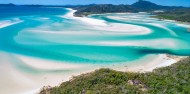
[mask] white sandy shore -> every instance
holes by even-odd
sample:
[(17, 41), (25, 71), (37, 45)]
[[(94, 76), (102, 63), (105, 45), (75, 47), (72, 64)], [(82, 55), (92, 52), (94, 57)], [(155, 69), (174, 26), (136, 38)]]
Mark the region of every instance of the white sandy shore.
[(74, 9), (67, 8), (70, 12), (63, 16), (60, 17), (67, 18), (68, 18), (82, 21), (89, 24), (94, 25), (101, 25), (105, 26), (106, 24), (106, 22), (102, 20), (94, 19), (86, 17), (75, 17), (74, 14), (77, 10), (72, 10)]
[(92, 67), (88, 65), (80, 64), (82, 65), (73, 64), (73, 65), (62, 62), (63, 63), (59, 64), (60, 62), (53, 61), (49, 61), (42, 59), (35, 58), (24, 56), (18, 55), (2, 52), (0, 52), (0, 58), (1, 56), (0, 62), (1, 66), (0, 67), (0, 93), (3, 94), (29, 94), (27, 93), (36, 94), (30, 92), (38, 92), (39, 90), (39, 88), (41, 88), (44, 86), (49, 85), (54, 86), (59, 84), (63, 81), (67, 81), (68, 80), (74, 75), (80, 75), (78, 74), (89, 72), (95, 69), (95, 67)]
[(71, 64), (64, 62), (65, 63), (58, 61), (48, 60), (37, 58), (36, 59), (29, 57), (20, 55), (16, 55), (17, 58), (21, 60), (21, 61), (29, 66), (31, 66), (33, 68), (43, 70), (67, 70), (78, 69), (86, 67), (88, 67), (84, 64)]
[[(190, 45), (185, 43), (186, 42), (182, 42), (178, 39), (165, 38), (162, 38), (158, 39), (153, 39), (145, 40), (147, 39), (143, 40), (144, 39), (140, 40), (133, 40), (121, 41), (123, 40), (119, 41), (121, 40), (115, 41), (96, 41), (94, 44), (92, 41), (91, 45), (95, 44), (96, 45), (112, 46), (129, 46), (144, 47), (151, 48), (151, 47), (155, 49), (168, 49), (166, 48), (171, 49), (171, 48), (174, 49), (179, 49), (180, 46), (178, 45), (183, 45), (183, 46), (188, 48)], [(165, 45), (166, 44), (168, 45)]]
[(148, 34), (152, 32), (150, 29), (143, 27), (135, 25), (125, 24), (114, 23), (110, 23), (110, 24), (106, 26), (102, 26), (94, 27), (95, 29), (100, 30), (112, 32), (118, 33), (129, 34), (127, 35), (132, 34), (139, 34), (137, 35), (144, 34)]
[[(96, 69), (102, 68), (110, 68), (115, 69), (121, 71), (129, 71), (138, 72), (151, 71), (156, 68), (170, 65), (178, 61), (180, 59), (176, 60), (163, 54), (161, 55), (152, 55), (142, 58), (142, 60), (135, 61), (131, 63), (122, 64), (108, 65), (105, 66), (101, 65), (91, 65), (69, 64), (61, 62), (52, 61), (30, 57), (12, 54), (1, 52), (0, 51), (0, 55), (2, 58), (0, 61), (1, 64), (0, 69), (0, 74), (1, 72), (0, 79), (0, 84), (1, 82), (0, 89), (0, 93), (3, 94), (34, 94), (40, 91), (38, 90), (44, 86), (50, 85), (53, 86), (58, 85), (62, 82), (64, 81), (68, 81), (73, 75), (78, 75), (82, 73), (85, 73), (90, 72)], [(40, 72), (35, 73), (31, 73), (23, 70), (21, 69), (26, 69), (23, 67), (28, 67), (26, 70), (29, 68)], [(52, 71), (57, 71), (55, 70), (62, 70), (62, 72), (54, 72)], [(72, 71), (67, 71), (67, 70), (71, 70)]]
[(0, 28), (2, 28), (13, 25), (19, 23), (24, 22), (21, 20), (12, 21), (10, 20), (3, 20), (5, 21), (0, 21)]
[[(150, 59), (144, 58), (143, 59), (138, 61), (139, 62), (134, 63), (134, 62), (130, 64), (127, 66), (126, 65), (126, 70), (124, 71), (139, 72), (150, 72), (157, 68), (169, 66), (175, 63), (184, 58), (186, 57), (184, 56), (177, 56), (174, 58), (169, 57), (173, 55), (159, 54), (158, 53), (157, 57), (151, 56), (148, 58)], [(145, 62), (142, 62), (143, 61)]]
[(162, 24), (158, 23), (150, 23), (152, 24), (148, 23), (151, 25), (153, 25), (159, 27), (168, 31), (169, 33), (170, 31), (170, 34), (174, 35), (172, 36), (177, 36), (177, 34), (173, 31)]
[(63, 16), (60, 17), (67, 18), (81, 21), (91, 26), (91, 28), (101, 31), (106, 31), (119, 33), (134, 34), (148, 34), (152, 32), (150, 29), (140, 26), (128, 24), (111, 23), (107, 24), (109, 23), (106, 23), (106, 21), (97, 19), (95, 19), (87, 17), (75, 17), (74, 14), (76, 11), (77, 10), (68, 9), (70, 12), (67, 14)]
[(190, 28), (190, 24), (181, 24), (180, 23), (176, 24), (176, 25), (187, 28)]
[[(41, 59), (37, 58), (19, 55), (9, 53), (1, 52), (0, 53), (0, 58), (1, 56), (0, 62), (1, 66), (0, 67), (0, 93), (3, 94), (34, 94), (40, 91), (38, 90), (44, 86), (50, 85), (53, 86), (58, 85), (62, 82), (64, 81), (68, 81), (72, 76), (81, 75), (79, 74), (90, 72), (100, 68), (110, 68), (115, 69), (121, 71), (125, 71), (142, 72), (151, 71), (156, 68), (161, 67), (168, 66), (176, 62), (181, 59), (176, 59), (164, 54), (158, 54), (150, 55), (146, 56), (139, 60), (134, 61), (130, 63), (119, 64), (109, 65), (77, 64), (69, 64), (71, 63), (57, 61)], [(114, 42), (112, 41), (110, 42), (106, 41), (99, 44), (104, 45), (115, 45), (113, 46), (120, 45), (118, 46), (125, 45), (123, 46), (128, 45), (143, 46), (147, 46), (151, 44), (158, 48), (161, 42), (159, 41), (165, 41), (165, 43), (168, 42), (169, 47), (176, 47), (174, 42), (169, 39), (162, 39), (155, 41), (155, 40), (147, 41), (141, 41), (139, 45), (139, 41), (129, 42), (117, 42), (119, 41)], [(83, 17), (74, 17), (73, 15), (74, 11), (69, 14), (63, 17), (79, 20), (92, 25), (103, 26), (100, 28), (101, 27), (96, 28), (102, 30), (114, 30), (112, 31), (119, 29), (119, 24), (117, 28), (116, 25), (111, 25), (112, 29), (105, 29), (102, 27), (110, 27), (104, 21)], [(126, 30), (133, 29), (138, 31), (143, 30), (143, 31), (147, 28), (143, 29), (141, 27), (125, 26), (127, 27), (123, 26), (122, 27), (121, 29)], [(0, 27), (2, 27), (6, 26), (5, 24), (1, 26)]]

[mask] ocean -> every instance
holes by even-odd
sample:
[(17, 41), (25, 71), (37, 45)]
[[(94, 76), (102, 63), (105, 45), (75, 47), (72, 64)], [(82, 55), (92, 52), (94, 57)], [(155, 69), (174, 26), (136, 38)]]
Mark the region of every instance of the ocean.
[[(25, 74), (31, 74), (37, 76), (44, 73), (49, 74), (58, 72), (61, 76), (63, 72), (68, 73), (75, 70), (76, 71), (82, 69), (86, 69), (83, 64), (92, 66), (107, 67), (107, 65), (124, 65), (128, 63), (135, 62), (144, 63), (143, 59), (149, 60), (150, 58), (158, 56), (160, 54), (167, 54), (183, 56), (190, 56), (190, 33), (188, 29), (190, 25), (185, 23), (181, 23), (173, 21), (167, 20), (161, 20), (154, 18), (152, 18), (150, 14), (146, 13), (127, 13), (103, 14), (91, 15), (87, 17), (75, 17), (72, 15), (74, 11), (70, 9), (63, 8), (39, 7), (30, 7), (19, 6), (15, 7), (0, 7), (0, 51), (10, 55), (9, 58), (15, 58), (10, 65), (20, 72)], [(67, 64), (78, 65), (75, 67), (70, 67), (66, 68), (60, 67), (53, 68), (53, 62), (51, 66), (47, 67), (45, 62), (41, 63), (40, 61), (30, 60), (22, 57), (42, 59), (47, 61), (53, 61), (65, 64), (65, 61)], [(1, 61), (0, 65), (6, 63), (6, 62)], [(26, 62), (31, 61), (28, 63), (22, 63), (26, 61)], [(83, 67), (78, 68), (81, 64)], [(39, 86), (44, 85), (44, 83), (39, 85)], [(6, 76), (7, 78), (12, 76)], [(0, 79), (3, 81), (6, 79)], [(1, 72), (5, 72), (4, 70)]]

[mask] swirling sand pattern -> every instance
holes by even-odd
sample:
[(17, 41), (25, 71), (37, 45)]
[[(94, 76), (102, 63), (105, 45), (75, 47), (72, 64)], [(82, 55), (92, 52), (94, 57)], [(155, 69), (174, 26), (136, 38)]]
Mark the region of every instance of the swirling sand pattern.
[[(123, 66), (129, 63), (134, 62), (142, 63), (149, 62), (165, 62), (163, 55), (160, 58), (160, 54), (171, 54), (185, 56), (190, 56), (190, 34), (188, 31), (189, 25), (187, 24), (177, 23), (173, 21), (163, 21), (149, 17), (152, 15), (145, 13), (129, 13), (107, 14), (92, 15), (87, 17), (73, 17), (74, 10), (61, 8), (32, 8), (24, 7), (24, 11), (19, 11), (21, 7), (18, 8), (6, 9), (11, 11), (4, 11), (4, 14), (0, 15), (0, 55), (2, 58), (0, 61), (1, 66), (0, 68), (1, 74), (0, 78), (1, 78), (0, 82), (4, 86), (13, 88), (11, 93), (22, 92), (25, 90), (37, 88), (36, 86), (40, 87), (44, 85), (51, 84), (57, 85), (63, 78), (67, 79), (74, 74), (80, 74), (80, 72), (88, 71), (102, 67), (108, 67), (108, 65), (119, 65)], [(0, 93), (5, 94), (10, 94), (10, 88), (0, 89)], [(19, 79), (13, 79), (18, 76), (19, 74)], [(10, 82), (8, 84), (4, 82)], [(53, 81), (52, 79), (57, 79)]]
[[(148, 14), (135, 14), (131, 13), (123, 14), (112, 14), (94, 15), (89, 18), (85, 17), (81, 18), (72, 16), (73, 10), (70, 10), (70, 12), (64, 16), (55, 15), (47, 16), (28, 16), (16, 18), (19, 22), (14, 22), (14, 20), (9, 20), (8, 27), (1, 28), (1, 50), (19, 54), (27, 55), (31, 56), (44, 58), (64, 61), (74, 63), (114, 63), (130, 61), (139, 59), (146, 55), (150, 54), (161, 53), (165, 53), (181, 55), (190, 55), (190, 46), (189, 39), (186, 27), (181, 27), (176, 23), (168, 21), (160, 21), (157, 19), (150, 18)], [(184, 33), (186, 33), (186, 36), (180, 36)], [(13, 21), (11, 26), (10, 21)]]

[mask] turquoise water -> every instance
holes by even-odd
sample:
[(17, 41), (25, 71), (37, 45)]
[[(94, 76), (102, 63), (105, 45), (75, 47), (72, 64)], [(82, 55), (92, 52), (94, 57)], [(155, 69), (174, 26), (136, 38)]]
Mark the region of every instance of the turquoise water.
[[(93, 64), (129, 62), (132, 61), (137, 60), (151, 54), (171, 54), (183, 56), (190, 56), (190, 34), (188, 31), (189, 25), (186, 25), (169, 21), (161, 21), (157, 19), (151, 18), (149, 14), (113, 14), (93, 15), (88, 18), (90, 18), (102, 20), (109, 26), (105, 27), (100, 25), (94, 26), (87, 23), (83, 21), (71, 18), (65, 16), (69, 11), (69, 10), (62, 8), (24, 7), (10, 7), (8, 8), (0, 8), (0, 10), (3, 14), (0, 15), (0, 24), (11, 23), (17, 22), (16, 23), (5, 27), (0, 28), (0, 50), (11, 53), (41, 58), (61, 61), (73, 63), (84, 63)], [(123, 25), (127, 25), (140, 26), (140, 28), (144, 28), (149, 30), (151, 32), (147, 33), (138, 34), (138, 32), (142, 32), (147, 31), (143, 29), (139, 29), (137, 33), (130, 31), (130, 28), (125, 30), (126, 32), (117, 27), (115, 31), (110, 30), (112, 24)]]

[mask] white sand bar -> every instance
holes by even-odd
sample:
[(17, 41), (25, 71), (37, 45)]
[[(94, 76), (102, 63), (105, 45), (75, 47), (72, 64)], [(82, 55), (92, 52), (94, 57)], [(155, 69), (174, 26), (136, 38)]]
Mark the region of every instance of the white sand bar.
[(23, 22), (22, 20), (13, 21), (7, 20), (3, 20), (5, 21), (0, 21), (0, 28), (2, 28), (16, 24)]
[[(0, 88), (1, 94), (32, 94), (33, 92), (37, 92), (41, 87), (49, 85), (53, 86), (58, 85), (62, 82), (64, 81), (68, 81), (72, 76), (82, 74), (80, 73), (85, 73), (90, 72), (96, 69), (103, 68), (101, 67), (106, 67), (122, 71), (132, 71), (136, 72), (143, 71), (151, 71), (156, 68), (170, 65), (178, 61), (171, 58), (170, 58), (163, 54), (164, 55), (156, 55), (145, 57), (144, 60), (137, 61), (135, 61), (132, 63), (127, 63), (123, 65), (117, 66), (110, 65), (106, 66), (98, 65), (85, 65), (69, 64), (58, 62), (49, 61), (42, 59), (35, 58), (18, 55), (1, 52), (0, 53), (0, 57), (1, 55), (2, 59), (0, 59), (1, 66), (0, 67), (0, 74), (1, 72), (0, 79), (0, 84), (1, 82)], [(19, 66), (26, 66), (32, 69), (38, 71), (42, 71), (38, 73), (31, 73), (26, 71), (20, 70)], [(52, 72), (55, 70), (67, 70), (65, 69), (69, 69), (73, 71), (59, 72)], [(149, 58), (149, 59), (148, 63), (146, 60)], [(141, 61), (141, 63), (137, 63), (140, 62)]]

